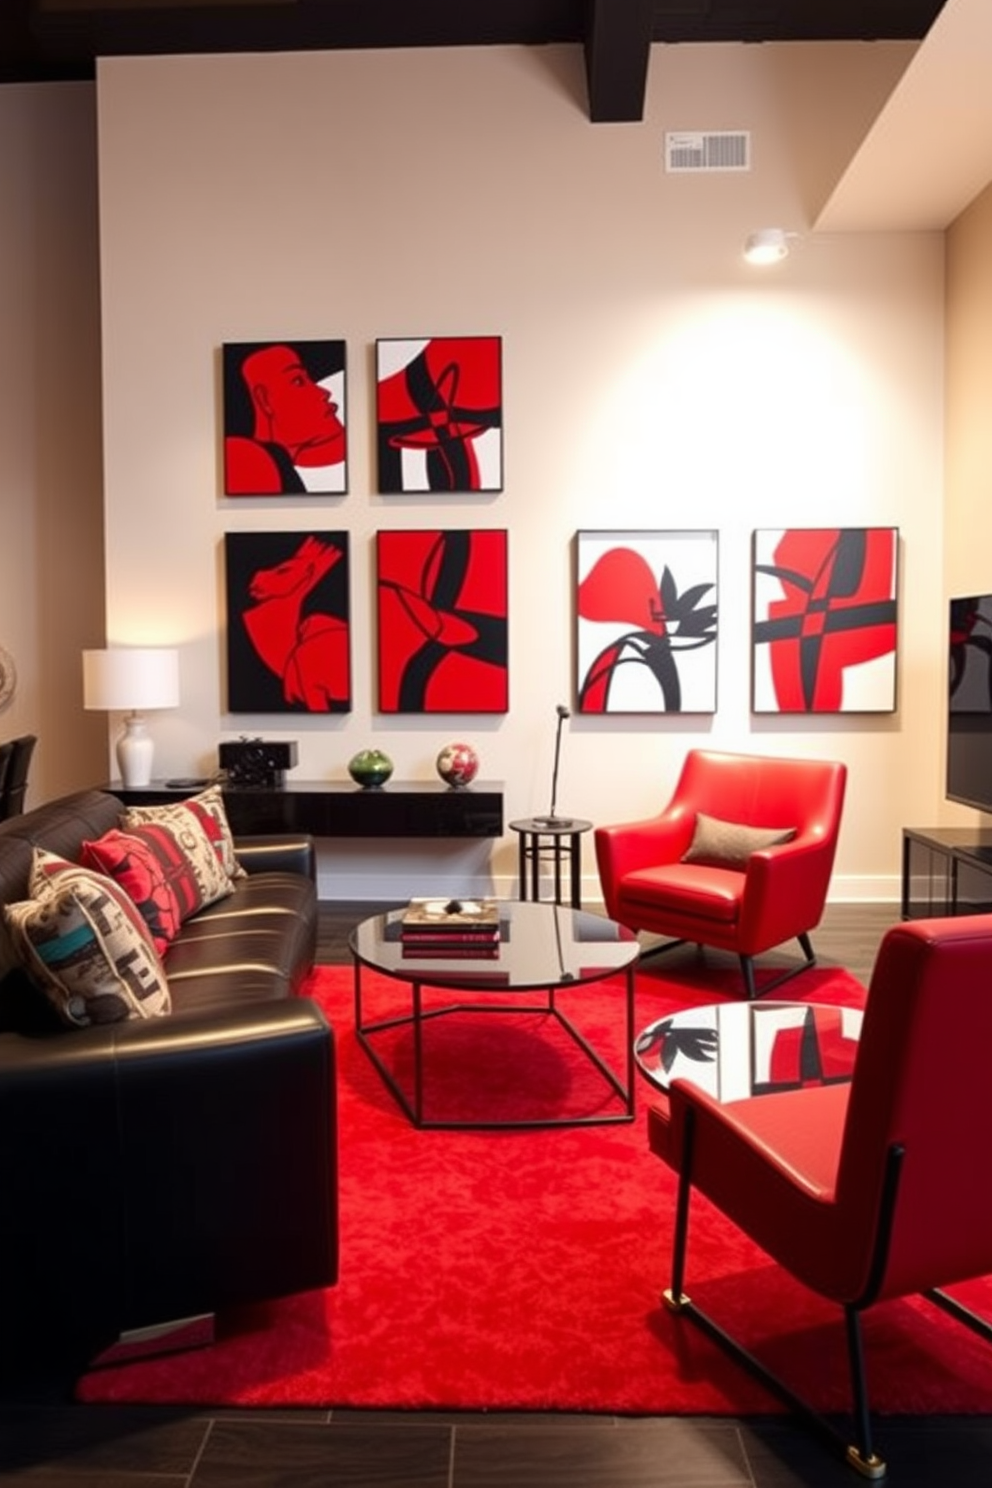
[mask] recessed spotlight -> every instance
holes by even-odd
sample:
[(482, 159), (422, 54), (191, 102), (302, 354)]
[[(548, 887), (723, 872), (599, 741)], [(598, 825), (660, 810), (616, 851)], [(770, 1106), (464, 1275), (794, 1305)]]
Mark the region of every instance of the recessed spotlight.
[(745, 240), (743, 252), (747, 262), (753, 265), (768, 265), (776, 263), (785, 258), (789, 252), (788, 234), (780, 228), (768, 228), (751, 232)]

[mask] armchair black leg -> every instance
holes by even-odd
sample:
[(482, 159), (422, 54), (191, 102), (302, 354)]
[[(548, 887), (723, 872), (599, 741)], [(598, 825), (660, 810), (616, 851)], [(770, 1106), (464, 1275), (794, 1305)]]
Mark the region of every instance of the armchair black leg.
[(684, 1294), (674, 1304), (666, 1292), (664, 1300), (679, 1316), (688, 1318), (706, 1335), (793, 1412), (823, 1443), (863, 1477), (876, 1481), (886, 1477), (887, 1465), (862, 1438), (858, 1429), (858, 1444), (852, 1443), (834, 1423), (793, 1390), (782, 1378), (770, 1369)]
[(851, 1465), (866, 1478), (879, 1478), (885, 1474), (886, 1464), (874, 1452), (872, 1446), (870, 1416), (868, 1404), (859, 1314), (856, 1308), (849, 1305), (844, 1308), (846, 1325), (856, 1443), (847, 1447), (847, 1458)]
[(753, 1000), (759, 996), (763, 996), (792, 978), (815, 966), (816, 958), (808, 932), (801, 932), (797, 938), (803, 953), (804, 959), (796, 965), (789, 968), (764, 983), (759, 992), (756, 986), (754, 963), (754, 957), (742, 955), (739, 957), (748, 1000)]
[[(689, 1109), (686, 1114), (678, 1182), (670, 1287), (663, 1292), (662, 1301), (671, 1312), (688, 1318), (740, 1365), (796, 1414), (816, 1434), (860, 1474), (868, 1479), (877, 1480), (886, 1476), (886, 1463), (873, 1452), (858, 1309), (852, 1306), (845, 1307), (850, 1370), (852, 1386), (855, 1442), (851, 1442), (829, 1419), (811, 1405), (689, 1298), (684, 1289), (689, 1211), (692, 1187), (692, 1168), (694, 1136), (694, 1113)], [(943, 1295), (930, 1294), (939, 1305), (944, 1305)]]
[(682, 1157), (679, 1175), (673, 1245), (671, 1287), (663, 1293), (662, 1301), (673, 1311), (680, 1311), (688, 1302), (683, 1289), (687, 1240), (689, 1211), (692, 1185), (691, 1175), (694, 1122), (693, 1111), (686, 1112)]

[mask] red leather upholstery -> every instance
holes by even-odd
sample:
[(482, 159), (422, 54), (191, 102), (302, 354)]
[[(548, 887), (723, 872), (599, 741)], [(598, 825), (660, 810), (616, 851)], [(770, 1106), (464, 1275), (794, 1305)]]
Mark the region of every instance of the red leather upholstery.
[[(742, 958), (749, 994), (753, 995), (751, 958), (793, 937), (806, 937), (822, 916), (834, 860), (846, 782), (846, 767), (840, 762), (754, 756), (693, 749), (688, 754), (670, 802), (660, 814), (645, 820), (597, 828), (594, 841), (607, 915), (628, 927), (729, 950)], [(752, 853), (745, 871), (681, 862), (693, 838), (697, 812), (742, 826), (796, 829), (792, 841)], [(805, 938), (802, 942), (811, 962), (812, 953)]]
[(873, 969), (852, 1084), (797, 1090), (720, 1105), (686, 1080), (674, 1080), (666, 1101), (648, 1113), (649, 1140), (652, 1150), (807, 1286), (856, 1313), (875, 1301), (936, 1288), (992, 1272), (992, 1185), (984, 1181), (992, 1139), (992, 1111), (986, 1094), (992, 1041), (992, 914), (906, 923), (887, 932)]

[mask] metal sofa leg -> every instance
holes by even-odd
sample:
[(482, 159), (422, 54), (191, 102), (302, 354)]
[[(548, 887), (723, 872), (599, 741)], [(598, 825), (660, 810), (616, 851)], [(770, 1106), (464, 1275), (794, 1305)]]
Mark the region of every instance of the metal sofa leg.
[(172, 1353), (212, 1346), (216, 1341), (216, 1316), (211, 1312), (122, 1332), (117, 1342), (111, 1345), (89, 1362), (88, 1369), (95, 1370), (127, 1364)]

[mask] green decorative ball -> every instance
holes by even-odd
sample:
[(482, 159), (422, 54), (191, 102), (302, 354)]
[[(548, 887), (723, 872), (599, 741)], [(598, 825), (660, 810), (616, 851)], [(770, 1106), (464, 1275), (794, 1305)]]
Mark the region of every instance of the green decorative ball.
[(373, 748), (360, 751), (348, 762), (348, 771), (354, 781), (364, 789), (374, 789), (382, 786), (392, 775), (394, 767), (392, 760), (381, 750)]

